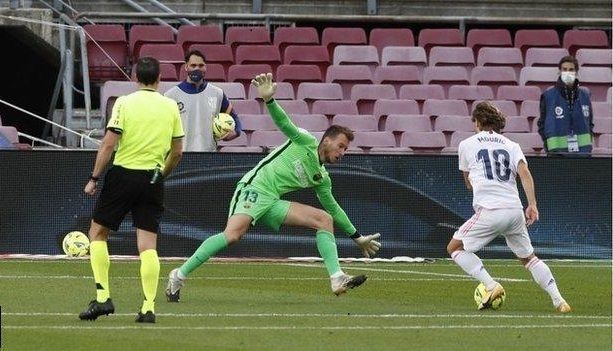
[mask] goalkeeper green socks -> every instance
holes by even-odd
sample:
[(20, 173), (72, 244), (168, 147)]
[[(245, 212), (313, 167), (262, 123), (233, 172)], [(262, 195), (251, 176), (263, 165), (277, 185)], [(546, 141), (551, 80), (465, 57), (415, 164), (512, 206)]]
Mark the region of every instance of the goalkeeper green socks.
[(96, 285), (96, 300), (101, 303), (105, 302), (110, 297), (108, 272), (109, 272), (110, 261), (108, 252), (107, 241), (92, 241), (90, 245), (90, 261)]
[(228, 246), (225, 234), (221, 232), (206, 239), (195, 252), (179, 269), (182, 276), (186, 277), (193, 271), (209, 259), (220, 251), (224, 249)]
[(327, 270), (330, 276), (336, 273), (341, 272), (340, 264), (339, 264), (337, 248), (334, 235), (328, 231), (322, 230), (318, 230), (316, 234), (316, 241), (317, 247), (321, 257), (322, 257)]
[(145, 299), (140, 312), (144, 314), (148, 311), (155, 313), (154, 308), (154, 303), (156, 295), (159, 277), (160, 265), (157, 251), (153, 249), (149, 249), (140, 253), (141, 264), (140, 268), (141, 280)]

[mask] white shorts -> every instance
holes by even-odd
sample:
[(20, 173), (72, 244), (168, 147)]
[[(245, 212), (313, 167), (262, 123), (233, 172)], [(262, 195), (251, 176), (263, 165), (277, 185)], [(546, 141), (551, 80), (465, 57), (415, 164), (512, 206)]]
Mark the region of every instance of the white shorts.
[(513, 209), (491, 209), (479, 208), (477, 212), (454, 233), (453, 238), (463, 242), (464, 250), (475, 253), (484, 247), (494, 239), (500, 235), (505, 237), (507, 245), (518, 258), (528, 258), (534, 251), (527, 230), (523, 209), (519, 208)]

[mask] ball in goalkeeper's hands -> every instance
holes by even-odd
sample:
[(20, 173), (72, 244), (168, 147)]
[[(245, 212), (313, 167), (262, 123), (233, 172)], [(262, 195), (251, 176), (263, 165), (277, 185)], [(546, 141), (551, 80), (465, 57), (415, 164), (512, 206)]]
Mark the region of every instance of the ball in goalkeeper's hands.
[(213, 134), (216, 140), (220, 140), (226, 137), (230, 132), (234, 130), (235, 126), (235, 122), (232, 116), (226, 113), (219, 113), (214, 116), (212, 130), (213, 128)]

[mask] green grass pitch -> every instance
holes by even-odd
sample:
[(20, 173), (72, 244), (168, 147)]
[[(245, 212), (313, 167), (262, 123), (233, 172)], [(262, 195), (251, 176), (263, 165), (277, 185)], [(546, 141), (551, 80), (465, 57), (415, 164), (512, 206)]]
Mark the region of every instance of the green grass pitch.
[(177, 262), (163, 262), (156, 306), (157, 324), (144, 326), (133, 322), (142, 300), (138, 261), (112, 261), (110, 270), (112, 295), (117, 313), (91, 322), (79, 321), (77, 315), (95, 295), (89, 262), (85, 260), (50, 261), (0, 260), (1, 350), (250, 350), (556, 350), (612, 350), (611, 261), (548, 261), (563, 294), (574, 310), (566, 316), (555, 313), (548, 296), (533, 282), (530, 274), (515, 260), (485, 260), (486, 268), (505, 286), (507, 297), (505, 305), (499, 310), (477, 311), (472, 295), (477, 283), (465, 277), (462, 271), (450, 261), (441, 260), (431, 264), (344, 264), (343, 269), (350, 274), (366, 274), (370, 278), (364, 285), (339, 297), (332, 295), (325, 270), (321, 264), (248, 262), (210, 263), (203, 266), (191, 276), (182, 292), (182, 303), (167, 303), (163, 294), (167, 275)]

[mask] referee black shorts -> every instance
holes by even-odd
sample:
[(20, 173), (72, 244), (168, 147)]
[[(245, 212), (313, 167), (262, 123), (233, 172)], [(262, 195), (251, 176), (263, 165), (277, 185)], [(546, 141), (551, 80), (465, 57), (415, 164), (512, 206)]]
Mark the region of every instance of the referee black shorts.
[(94, 210), (93, 220), (97, 223), (114, 231), (118, 230), (119, 226), (128, 212), (132, 213), (134, 227), (159, 234), (159, 223), (164, 209), (163, 204), (164, 191), (163, 182), (158, 182), (154, 184), (150, 184), (154, 170), (133, 170), (114, 165), (105, 175), (104, 184)]

